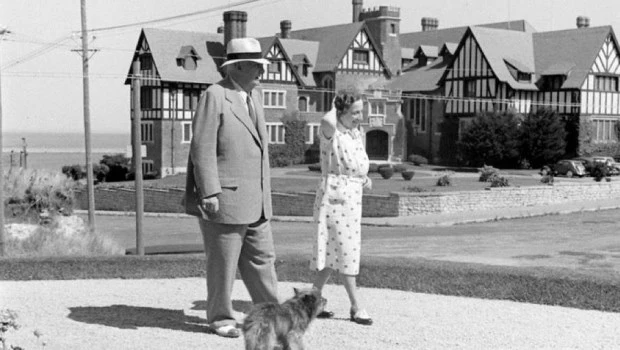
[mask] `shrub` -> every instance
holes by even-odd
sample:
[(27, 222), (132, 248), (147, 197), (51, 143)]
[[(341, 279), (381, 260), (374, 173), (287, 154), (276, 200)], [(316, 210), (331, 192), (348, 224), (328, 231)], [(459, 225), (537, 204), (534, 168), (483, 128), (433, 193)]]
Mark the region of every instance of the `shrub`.
[(68, 177), (76, 181), (82, 179), (86, 177), (86, 170), (84, 166), (77, 164), (73, 164), (75, 165), (69, 165), (63, 166), (61, 170), (63, 174), (64, 174)]
[(289, 164), (300, 164), (304, 162), (306, 149), (305, 130), (307, 122), (299, 118), (299, 111), (294, 111), (281, 118), (284, 125), (285, 133), (285, 139), (286, 151), (285, 153), (289, 161)]
[(379, 167), (377, 163), (370, 163), (369, 166), (369, 173), (373, 173), (378, 172)]
[(6, 174), (5, 181), (5, 193), (6, 203), (10, 204), (12, 212), (12, 216), (19, 221), (23, 221), (40, 220), (42, 213), (46, 212), (52, 215), (58, 213), (71, 213), (73, 209), (75, 181), (60, 173), (43, 170), (22, 169), (18, 171), (11, 171)]
[(280, 144), (269, 144), (268, 147), (270, 166), (274, 168), (277, 167), (286, 167), (291, 165), (291, 161), (288, 155), (287, 146)]
[(503, 176), (495, 175), (491, 177), (490, 186), (491, 187), (510, 187), (509, 180)]
[(381, 166), (378, 171), (380, 174), (384, 179), (388, 179), (392, 177), (394, 173), (394, 168), (390, 166)]
[(126, 181), (126, 177), (130, 170), (130, 159), (121, 153), (110, 155), (103, 155), (102, 159), (99, 163), (108, 167), (108, 171), (105, 177), (105, 182), (111, 182)]
[(402, 178), (408, 181), (412, 179), (415, 173), (413, 170), (406, 170), (401, 172), (401, 176), (404, 177)]
[(567, 134), (565, 126), (560, 117), (555, 111), (545, 108), (536, 111), (527, 115), (521, 126), (521, 153), (522, 157), (528, 159), (532, 167), (537, 168), (547, 164), (553, 164), (563, 157), (566, 151), (566, 140)]
[(480, 173), (479, 180), (479, 182), (489, 182), (490, 180), (493, 176), (497, 176), (499, 174), (499, 170), (498, 169), (491, 166), (484, 165), (483, 167), (478, 169)]
[(452, 186), (452, 179), (450, 175), (447, 174), (440, 177), (439, 178), (436, 184), (438, 186), (443, 187), (448, 186)]
[(596, 163), (590, 172), (592, 177), (593, 177), (596, 182), (600, 182), (603, 178), (610, 178), (610, 168), (608, 165), (601, 163)]
[(549, 173), (547, 174), (542, 176), (540, 181), (544, 184), (553, 185), (554, 181), (554, 178), (553, 174)]
[(428, 159), (420, 155), (414, 154), (412, 154), (408, 156), (408, 160), (412, 163), (417, 166), (421, 165), (425, 165), (428, 164)]
[(394, 172), (400, 173), (407, 170), (407, 166), (403, 164), (396, 164), (393, 166)]
[(486, 163), (490, 163), (503, 168), (517, 168), (520, 159), (519, 150), (519, 118), (516, 114), (509, 112), (501, 113), (485, 113), (477, 115), (472, 121), (470, 125), (463, 130), (461, 138), (457, 143), (459, 154), (466, 164), (473, 166), (479, 166)]
[(316, 171), (321, 172), (321, 164), (319, 163), (314, 163), (316, 164), (312, 164), (308, 165), (308, 169), (311, 171)]

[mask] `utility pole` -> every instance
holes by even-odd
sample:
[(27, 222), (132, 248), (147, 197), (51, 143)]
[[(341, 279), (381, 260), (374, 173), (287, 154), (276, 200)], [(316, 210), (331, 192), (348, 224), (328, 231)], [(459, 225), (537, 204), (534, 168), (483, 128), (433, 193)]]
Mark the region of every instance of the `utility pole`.
[(143, 240), (143, 231), (142, 226), (144, 208), (143, 187), (142, 161), (141, 148), (141, 102), (140, 61), (138, 56), (132, 65), (133, 110), (132, 131), (132, 144), (133, 148), (132, 153), (132, 162), (134, 170), (135, 190), (136, 200), (135, 204), (136, 226), (136, 255), (145, 255)]
[[(2, 105), (1, 82), (1, 69), (0, 72), (0, 258), (6, 255), (5, 237), (4, 224), (5, 220), (4, 213), (5, 208), (4, 203), (4, 173), (2, 157), (3, 153), (2, 140), (3, 142), (2, 131)], [(7, 28), (0, 28), (0, 44), (4, 35), (10, 33)]]
[(83, 75), (83, 103), (84, 119), (86, 163), (87, 180), (88, 202), (88, 216), (89, 228), (93, 233), (95, 230), (95, 211), (94, 190), (93, 167), (92, 163), (91, 144), (89, 93), (89, 71), (88, 62), (89, 58), (88, 53), (88, 44), (86, 10), (85, 0), (81, 0), (81, 17), (82, 51)]

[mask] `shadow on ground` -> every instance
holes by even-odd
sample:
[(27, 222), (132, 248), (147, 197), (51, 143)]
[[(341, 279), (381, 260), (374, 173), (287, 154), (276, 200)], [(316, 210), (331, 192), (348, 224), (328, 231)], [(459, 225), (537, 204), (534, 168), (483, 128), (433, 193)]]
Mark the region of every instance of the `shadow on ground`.
[(137, 329), (142, 327), (159, 328), (189, 332), (203, 333), (206, 332), (206, 319), (198, 317), (185, 315), (184, 310), (175, 310), (160, 308), (143, 307), (126, 305), (113, 305), (109, 306), (94, 307), (92, 306), (84, 307), (72, 307), (68, 316), (71, 319), (78, 322), (101, 325), (123, 329)]

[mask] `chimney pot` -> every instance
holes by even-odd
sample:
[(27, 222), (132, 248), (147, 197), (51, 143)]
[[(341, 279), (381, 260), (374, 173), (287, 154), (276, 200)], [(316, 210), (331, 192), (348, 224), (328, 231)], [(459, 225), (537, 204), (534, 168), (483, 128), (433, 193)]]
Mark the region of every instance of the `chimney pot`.
[(437, 18), (425, 17), (424, 16), (421, 20), (422, 31), (436, 30), (438, 27), (438, 22), (439, 22)]
[(289, 37), (292, 26), (292, 24), (290, 20), (284, 20), (280, 22), (281, 34), (281, 38), (287, 39)]
[(579, 16), (578, 18), (577, 16), (576, 22), (577, 28), (588, 28), (590, 24), (590, 20), (588, 17), (584, 16)]
[(360, 20), (360, 13), (362, 12), (363, 4), (363, 0), (352, 0), (353, 9), (352, 14), (352, 21), (353, 23), (361, 21)]
[(241, 38), (246, 37), (246, 31), (247, 13), (243, 11), (228, 11), (223, 13), (224, 25), (224, 48), (226, 48), (228, 43), (231, 39), (237, 38)]

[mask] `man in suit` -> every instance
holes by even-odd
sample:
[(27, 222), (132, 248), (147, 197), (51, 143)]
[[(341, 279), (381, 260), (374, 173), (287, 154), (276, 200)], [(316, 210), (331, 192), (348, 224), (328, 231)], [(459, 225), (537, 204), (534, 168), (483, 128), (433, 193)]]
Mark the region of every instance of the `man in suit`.
[(252, 38), (236, 38), (227, 43), (227, 60), (221, 65), (226, 71), (226, 77), (203, 92), (193, 120), (193, 133), (188, 162), (185, 205), (186, 213), (198, 216), (206, 254), (207, 272), (207, 321), (212, 332), (225, 337), (239, 337), (240, 333), (232, 309), (231, 295), (237, 267), (254, 303), (267, 302), (277, 302), (277, 278), (275, 270), (275, 256), (270, 219), (272, 213), (267, 131), (264, 118), (261, 93), (255, 89), (268, 61), (263, 59), (259, 42)]

